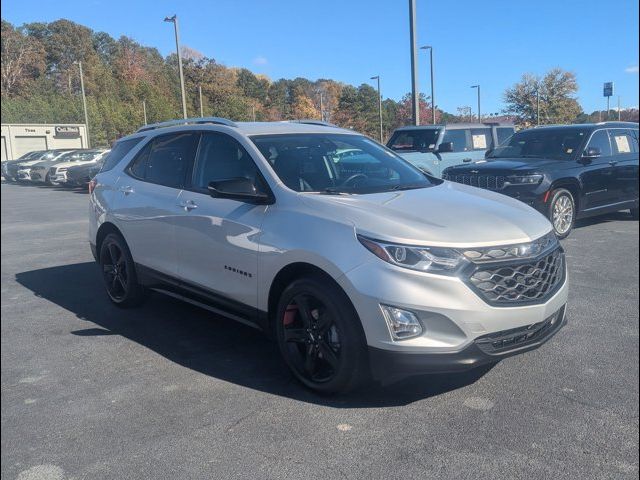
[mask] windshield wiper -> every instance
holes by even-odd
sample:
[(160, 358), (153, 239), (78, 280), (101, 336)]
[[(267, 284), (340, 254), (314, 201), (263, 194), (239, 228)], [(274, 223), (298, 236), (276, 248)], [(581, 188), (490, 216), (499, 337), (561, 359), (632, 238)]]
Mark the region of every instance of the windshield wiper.
[(391, 190), (395, 191), (406, 190), (424, 188), (427, 186), (423, 184), (413, 184), (403, 185), (399, 184), (392, 187)]

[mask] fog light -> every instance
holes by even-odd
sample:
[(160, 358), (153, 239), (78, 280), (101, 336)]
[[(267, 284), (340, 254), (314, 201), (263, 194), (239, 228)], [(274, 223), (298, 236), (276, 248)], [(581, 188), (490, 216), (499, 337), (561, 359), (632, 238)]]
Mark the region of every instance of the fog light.
[(395, 340), (402, 340), (414, 337), (420, 335), (423, 330), (419, 321), (415, 314), (409, 311), (386, 305), (380, 305), (382, 311), (392, 337)]

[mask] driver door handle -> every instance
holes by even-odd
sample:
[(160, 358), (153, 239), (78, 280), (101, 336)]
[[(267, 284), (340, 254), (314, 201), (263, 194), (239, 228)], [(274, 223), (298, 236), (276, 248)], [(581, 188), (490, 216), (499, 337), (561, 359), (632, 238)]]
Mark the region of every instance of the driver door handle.
[(472, 158), (464, 158), (462, 161), (465, 163), (467, 163), (472, 162)]
[(123, 186), (119, 188), (119, 191), (125, 194), (126, 195), (128, 195), (134, 192), (134, 189), (130, 186)]
[(192, 210), (197, 208), (199, 206), (192, 200), (187, 200), (189, 201), (184, 201), (179, 203), (178, 206), (188, 212)]
[(608, 162), (609, 164), (609, 165), (613, 166), (617, 165), (618, 161), (616, 161), (613, 160)]

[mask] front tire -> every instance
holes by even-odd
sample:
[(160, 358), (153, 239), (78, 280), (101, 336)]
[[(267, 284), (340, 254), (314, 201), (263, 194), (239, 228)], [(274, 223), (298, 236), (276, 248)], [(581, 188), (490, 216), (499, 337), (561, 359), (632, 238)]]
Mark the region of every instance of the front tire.
[(276, 314), (276, 335), (282, 356), (295, 377), (307, 387), (321, 393), (343, 393), (354, 390), (368, 380), (368, 370), (366, 344), (359, 318), (345, 293), (334, 283), (319, 276), (311, 276), (296, 280), (287, 287), (281, 296)]
[(101, 245), (99, 255), (99, 262), (108, 296), (113, 303), (119, 307), (126, 308), (137, 306), (144, 300), (144, 289), (138, 282), (134, 262), (124, 239), (119, 234), (111, 233), (106, 236)]
[(556, 235), (560, 239), (564, 239), (570, 234), (575, 224), (576, 212), (575, 200), (571, 192), (566, 189), (561, 188), (553, 191), (549, 205), (548, 217), (552, 224)]

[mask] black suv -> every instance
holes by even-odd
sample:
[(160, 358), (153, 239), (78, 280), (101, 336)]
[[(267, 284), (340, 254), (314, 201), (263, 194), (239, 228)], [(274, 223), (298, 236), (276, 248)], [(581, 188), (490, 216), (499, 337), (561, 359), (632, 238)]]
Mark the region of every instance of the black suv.
[(639, 177), (638, 123), (626, 122), (605, 122), (594, 124), (558, 125), (541, 127), (520, 131), (499, 147), (487, 153), (485, 159), (470, 164), (451, 167), (443, 171), (443, 179), (491, 190), (519, 199), (541, 212), (550, 219), (558, 237), (563, 238), (570, 234), (576, 219), (600, 214), (629, 209), (634, 217), (638, 219)]

